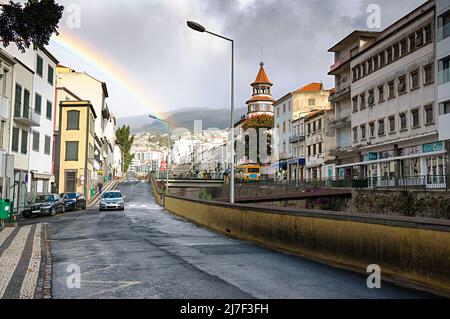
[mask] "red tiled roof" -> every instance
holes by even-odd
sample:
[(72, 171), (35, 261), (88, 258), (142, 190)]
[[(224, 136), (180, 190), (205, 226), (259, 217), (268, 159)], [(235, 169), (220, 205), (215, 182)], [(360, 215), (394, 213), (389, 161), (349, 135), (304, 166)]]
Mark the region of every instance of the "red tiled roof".
[(317, 83), (313, 82), (297, 90), (296, 92), (302, 92), (315, 91), (319, 91), (323, 90), (323, 84), (321, 83)]
[(264, 69), (264, 65), (262, 62), (260, 65), (260, 69), (255, 80), (252, 84), (272, 84), (268, 78), (268, 77)]
[(245, 103), (248, 104), (252, 102), (265, 101), (266, 101), (274, 103), (276, 101), (270, 96), (255, 95), (249, 100)]

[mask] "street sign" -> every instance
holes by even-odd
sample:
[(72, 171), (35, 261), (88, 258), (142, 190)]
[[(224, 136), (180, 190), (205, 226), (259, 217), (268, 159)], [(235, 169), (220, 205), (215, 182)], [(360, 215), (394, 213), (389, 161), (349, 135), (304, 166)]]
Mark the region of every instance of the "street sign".
[(80, 181), (83, 182), (85, 181), (85, 178), (83, 174), (80, 178)]

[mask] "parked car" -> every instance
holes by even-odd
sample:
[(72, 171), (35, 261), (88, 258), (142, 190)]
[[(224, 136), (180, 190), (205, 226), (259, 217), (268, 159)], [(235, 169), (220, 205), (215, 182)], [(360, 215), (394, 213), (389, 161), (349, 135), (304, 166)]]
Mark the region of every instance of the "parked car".
[(34, 215), (40, 215), (38, 216), (48, 215), (53, 216), (57, 214), (58, 212), (65, 213), (65, 208), (64, 201), (59, 195), (55, 194), (49, 194), (45, 195), (40, 195), (33, 198), (31, 202), (29, 202), (27, 207), (23, 210), (22, 215), (26, 218), (30, 218)]
[(114, 191), (108, 191), (103, 193), (100, 201), (99, 208), (100, 211), (105, 210), (112, 210), (116, 209), (124, 211), (124, 204), (125, 200), (120, 191), (116, 190)]
[(64, 193), (59, 196), (64, 199), (65, 210), (68, 211), (70, 210), (73, 211), (81, 209), (84, 210), (86, 209), (86, 199), (82, 193), (76, 192), (72, 192), (74, 193)]

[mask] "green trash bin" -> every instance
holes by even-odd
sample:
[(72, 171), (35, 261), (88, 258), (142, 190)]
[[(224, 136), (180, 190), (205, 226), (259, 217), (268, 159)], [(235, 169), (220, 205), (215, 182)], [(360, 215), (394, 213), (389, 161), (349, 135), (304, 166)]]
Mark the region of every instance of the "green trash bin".
[(11, 204), (9, 199), (0, 199), (0, 219), (2, 220), (6, 220), (11, 217), (10, 216), (11, 208)]

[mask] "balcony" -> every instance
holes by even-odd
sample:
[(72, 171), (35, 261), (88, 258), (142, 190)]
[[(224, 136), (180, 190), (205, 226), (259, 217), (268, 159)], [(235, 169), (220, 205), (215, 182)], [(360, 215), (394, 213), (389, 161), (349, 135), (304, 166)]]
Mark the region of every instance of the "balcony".
[(341, 118), (335, 120), (329, 123), (330, 128), (336, 129), (346, 127), (351, 125), (351, 123), (350, 116), (348, 115)]
[(336, 91), (334, 94), (330, 95), (329, 100), (330, 103), (337, 102), (347, 97), (350, 98), (351, 87), (350, 84), (348, 84), (341, 89)]
[(443, 40), (448, 37), (450, 37), (450, 23), (438, 28), (437, 37), (437, 41), (439, 42)]
[(23, 125), (32, 127), (36, 127), (40, 126), (40, 115), (36, 114), (32, 109), (28, 107), (24, 107), (23, 109), (19, 108), (21, 107), (15, 106), (14, 111), (14, 121)]
[(300, 135), (296, 135), (289, 138), (289, 143), (293, 144), (294, 143), (300, 142), (305, 140), (305, 135), (303, 134), (298, 134)]
[(358, 49), (354, 51), (350, 52), (336, 60), (335, 63), (330, 66), (330, 72), (327, 74), (332, 75), (333, 75), (333, 72), (337, 70), (343, 65), (347, 63), (354, 55), (358, 53)]

